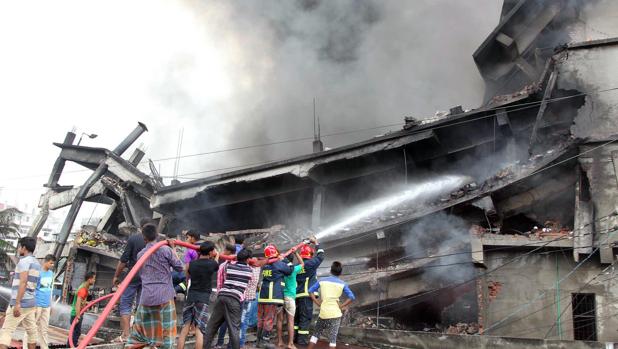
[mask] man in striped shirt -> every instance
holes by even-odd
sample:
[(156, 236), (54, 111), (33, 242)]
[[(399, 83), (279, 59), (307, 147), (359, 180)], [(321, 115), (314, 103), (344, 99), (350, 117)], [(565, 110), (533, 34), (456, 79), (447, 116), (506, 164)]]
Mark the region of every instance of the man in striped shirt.
[(239, 349), (239, 335), (240, 323), (245, 291), (253, 277), (252, 269), (247, 264), (247, 260), (253, 255), (249, 249), (244, 249), (236, 255), (237, 263), (226, 263), (220, 267), (225, 269), (223, 269), (222, 277), (218, 281), (219, 285), (217, 285), (219, 292), (215, 301), (206, 329), (204, 344), (204, 349), (210, 349), (212, 345), (212, 340), (220, 325), (225, 321), (227, 322), (229, 339), (232, 349)]
[(20, 325), (24, 328), (27, 333), (28, 341), (27, 345), (29, 349), (36, 348), (37, 329), (35, 315), (35, 290), (39, 279), (41, 267), (38, 261), (32, 254), (35, 250), (36, 244), (35, 238), (29, 237), (24, 237), (19, 240), (18, 245), (19, 260), (14, 273), (13, 278), (10, 303), (6, 313), (4, 323), (0, 332), (0, 348), (5, 349), (11, 345), (11, 338), (16, 328)]

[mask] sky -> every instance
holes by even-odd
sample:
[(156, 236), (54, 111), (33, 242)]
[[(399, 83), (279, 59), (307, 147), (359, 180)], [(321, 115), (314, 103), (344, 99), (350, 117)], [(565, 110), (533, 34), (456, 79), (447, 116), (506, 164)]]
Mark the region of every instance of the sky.
[[(462, 104), (466, 110), (480, 105), (484, 86), (472, 59), (472, 53), (498, 23), (501, 0), (331, 1), (307, 0), (281, 1), (167, 1), (163, 0), (107, 1), (62, 0), (52, 1), (0, 1), (0, 146), (0, 201), (33, 210), (59, 151), (52, 143), (61, 142), (67, 131), (94, 133), (99, 136), (81, 140), (83, 145), (114, 148), (141, 120), (150, 130), (136, 142), (153, 159), (164, 176), (173, 176), (174, 160), (156, 161), (176, 155), (179, 131), (184, 130), (181, 154), (185, 155), (313, 136), (313, 98), (323, 134), (371, 128), (371, 130), (324, 138), (326, 147), (335, 147), (366, 139), (400, 127), (374, 127), (402, 123), (405, 116), (432, 117), (436, 111)], [(310, 140), (185, 158), (178, 163), (181, 182), (218, 173), (220, 169), (281, 159), (311, 152)], [(71, 163), (60, 183), (79, 185), (90, 173)], [(82, 209), (90, 215), (92, 203)]]

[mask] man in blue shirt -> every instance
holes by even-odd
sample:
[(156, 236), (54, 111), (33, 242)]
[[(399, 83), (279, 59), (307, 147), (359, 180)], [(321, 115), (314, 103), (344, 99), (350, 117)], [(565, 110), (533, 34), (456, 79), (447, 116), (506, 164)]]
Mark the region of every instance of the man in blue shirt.
[(35, 290), (38, 283), (41, 267), (36, 258), (32, 255), (36, 246), (36, 239), (31, 237), (24, 237), (19, 240), (17, 250), (20, 258), (14, 273), (11, 292), (10, 306), (7, 310), (5, 320), (0, 333), (0, 349), (5, 349), (11, 346), (11, 338), (16, 328), (20, 325), (26, 330), (29, 339), (27, 345), (29, 349), (35, 349), (37, 332), (35, 318)]
[(48, 333), (49, 322), (50, 314), (54, 275), (53, 269), (56, 259), (54, 255), (50, 254), (45, 257), (35, 295), (36, 305), (35, 315), (36, 319), (39, 345), (41, 349), (48, 349), (49, 340)]

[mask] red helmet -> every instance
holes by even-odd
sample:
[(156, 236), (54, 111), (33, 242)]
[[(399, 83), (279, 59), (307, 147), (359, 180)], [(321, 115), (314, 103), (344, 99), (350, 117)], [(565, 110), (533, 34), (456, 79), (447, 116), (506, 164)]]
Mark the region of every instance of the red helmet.
[(266, 246), (264, 250), (264, 254), (266, 258), (273, 258), (278, 256), (279, 254), (278, 250), (277, 250), (276, 246), (271, 244), (271, 245)]
[(314, 253), (314, 250), (310, 245), (306, 244), (305, 244), (301, 246), (300, 253), (301, 258), (306, 259), (311, 259)]

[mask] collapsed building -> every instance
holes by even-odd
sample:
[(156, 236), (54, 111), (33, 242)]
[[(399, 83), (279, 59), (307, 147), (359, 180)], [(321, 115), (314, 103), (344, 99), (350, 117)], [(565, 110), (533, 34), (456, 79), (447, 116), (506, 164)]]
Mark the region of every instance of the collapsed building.
[[(618, 26), (608, 24), (618, 5), (608, 0), (591, 2), (522, 0), (504, 2), (500, 23), (472, 56), (487, 85), (484, 105), (468, 111), (458, 106), (430, 118), (407, 117), (401, 130), (335, 149), (324, 150), (320, 140), (314, 142), (314, 153), (165, 187), (153, 165), (149, 175), (136, 168), (144, 156), (138, 149), (128, 161), (120, 157), (146, 128), (141, 124), (114, 150), (73, 145), (74, 135), (57, 144), (61, 151), (40, 204), (42, 211), (72, 205), (54, 252), (67, 257), (64, 267), (65, 295), (77, 275), (89, 269), (108, 270), (114, 268), (123, 237), (135, 229), (142, 218), (156, 218), (163, 233), (174, 236), (184, 229), (250, 239), (257, 248), (269, 240), (283, 249), (316, 232), (328, 254), (320, 273), (327, 273), (330, 261), (341, 260), (345, 266), (344, 277), (358, 297), (348, 325), (458, 334), (483, 334), (516, 337), (617, 341), (618, 292), (613, 286), (618, 214), (615, 203), (618, 199), (618, 114), (618, 64)], [(84, 238), (64, 247), (82, 201), (94, 201), (110, 205), (106, 216)], [(57, 184), (65, 161), (73, 161), (93, 171), (91, 177), (80, 187), (64, 187)], [(98, 240), (108, 247), (98, 249)], [(99, 277), (100, 285), (110, 281)]]

